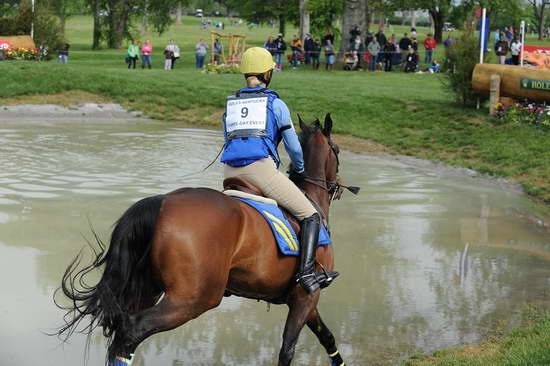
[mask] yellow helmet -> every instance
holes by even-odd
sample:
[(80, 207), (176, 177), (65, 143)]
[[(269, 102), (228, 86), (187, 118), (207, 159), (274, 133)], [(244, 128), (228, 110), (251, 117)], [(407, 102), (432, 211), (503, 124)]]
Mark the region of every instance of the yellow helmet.
[(276, 65), (273, 61), (271, 53), (264, 48), (260, 47), (251, 47), (244, 52), (242, 57), (240, 66), (240, 70), (242, 74), (262, 74), (274, 68)]

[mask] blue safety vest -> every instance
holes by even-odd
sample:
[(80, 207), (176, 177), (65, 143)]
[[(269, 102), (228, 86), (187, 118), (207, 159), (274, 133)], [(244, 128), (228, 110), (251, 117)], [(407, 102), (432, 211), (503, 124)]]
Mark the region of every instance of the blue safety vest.
[(223, 118), (224, 125), (225, 141), (224, 150), (220, 160), (223, 163), (235, 167), (246, 166), (260, 159), (266, 158), (271, 156), (278, 167), (280, 163), (280, 159), (277, 151), (277, 147), (281, 140), (282, 136), (277, 125), (273, 109), (273, 101), (279, 97), (277, 93), (271, 90), (264, 88), (250, 88), (246, 87), (241, 89), (233, 96), (228, 97), (228, 101), (233, 100), (267, 97), (267, 117), (265, 129), (259, 129), (241, 130), (234, 134), (228, 133), (227, 108)]

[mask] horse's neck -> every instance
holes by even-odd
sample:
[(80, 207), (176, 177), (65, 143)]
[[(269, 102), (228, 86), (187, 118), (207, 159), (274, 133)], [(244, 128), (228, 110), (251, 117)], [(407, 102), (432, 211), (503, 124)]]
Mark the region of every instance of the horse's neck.
[[(322, 209), (323, 213), (328, 221), (329, 211), (329, 200), (328, 196), (327, 191), (316, 185), (308, 182), (304, 182), (302, 188), (309, 196), (313, 200), (317, 203), (320, 208)], [(325, 179), (318, 177), (311, 177), (317, 179)], [(322, 184), (324, 183), (319, 183)]]

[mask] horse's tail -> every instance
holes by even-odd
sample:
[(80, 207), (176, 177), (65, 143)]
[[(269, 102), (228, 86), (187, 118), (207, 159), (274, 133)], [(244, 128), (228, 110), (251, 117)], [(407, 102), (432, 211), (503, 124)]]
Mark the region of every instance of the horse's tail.
[[(93, 230), (92, 231), (100, 249), (96, 249), (90, 242), (95, 258), (91, 264), (81, 269), (77, 269), (82, 261), (82, 252), (77, 256), (65, 271), (60, 289), (72, 304), (68, 306), (57, 305), (66, 311), (65, 324), (56, 334), (66, 340), (79, 328), (79, 332), (90, 335), (93, 330), (99, 326), (103, 327), (103, 334), (111, 340), (116, 332), (124, 329), (129, 314), (144, 307), (153, 306), (163, 291), (154, 283), (151, 272), (150, 253), (157, 220), (165, 195), (160, 195), (143, 199), (131, 206), (117, 221), (112, 233), (108, 250)], [(95, 286), (86, 285), (85, 277), (103, 266), (103, 275)], [(78, 326), (86, 318), (90, 320), (83, 326)]]

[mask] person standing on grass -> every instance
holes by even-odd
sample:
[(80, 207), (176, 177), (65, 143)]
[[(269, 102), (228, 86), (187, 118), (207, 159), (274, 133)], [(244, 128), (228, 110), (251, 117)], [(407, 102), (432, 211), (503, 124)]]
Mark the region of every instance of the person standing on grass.
[(265, 43), (264, 42), (263, 48), (267, 49), (272, 55), (274, 55), (276, 51), (275, 43), (274, 43), (272, 35), (271, 37), (270, 35)]
[(321, 41), (321, 44), (323, 47), (326, 46), (328, 41), (330, 41), (331, 44), (334, 45), (334, 42), (335, 38), (333, 33), (331, 29), (328, 29), (323, 37)]
[(325, 68), (327, 71), (331, 71), (333, 67), (335, 60), (334, 46), (333, 46), (331, 41), (327, 39), (327, 43), (324, 47), (326, 62)]
[(393, 71), (392, 70), (392, 65), (393, 55), (396, 51), (396, 47), (394, 43), (389, 40), (388, 40), (386, 44), (385, 51), (385, 59), (384, 57), (385, 62), (385, 66), (384, 71), (389, 72)]
[(315, 39), (312, 46), (311, 51), (311, 59), (312, 67), (314, 70), (318, 70), (320, 65), (320, 61), (321, 45), (319, 40)]
[(67, 42), (59, 51), (58, 53), (59, 57), (59, 62), (63, 64), (67, 64), (68, 63), (69, 51), (70, 46)]
[(171, 65), (171, 69), (174, 69), (176, 61), (180, 58), (180, 50), (179, 46), (175, 44), (173, 40), (170, 40), (168, 45), (167, 45), (165, 49), (168, 50), (170, 50), (172, 53)]
[(174, 52), (167, 48), (166, 48), (163, 53), (165, 57), (165, 61), (164, 70), (171, 70), (172, 68), (172, 60), (174, 53)]
[(153, 47), (150, 41), (151, 40), (146, 40), (144, 44), (143, 44), (141, 48), (142, 56), (142, 69), (146, 68), (147, 66), (150, 70), (152, 67), (151, 56), (153, 51)]
[(444, 47), (447, 48), (451, 47), (454, 41), (450, 33), (447, 38), (444, 42)]
[(496, 47), (496, 43), (500, 40), (500, 29), (496, 29), (494, 32), (494, 43)]
[(300, 56), (303, 54), (303, 50), (302, 43), (298, 36), (294, 34), (294, 38), (291, 42), (292, 56), (292, 64), (293, 68), (294, 68), (298, 67), (299, 63)]
[(127, 51), (129, 63), (128, 61), (128, 69), (130, 69), (133, 64), (133, 69), (136, 69), (136, 64), (138, 59), (139, 51), (139, 47), (137, 43), (137, 41), (133, 40), (129, 46)]
[(506, 56), (508, 52), (508, 43), (506, 39), (505, 38), (503, 33), (501, 33), (499, 39), (495, 45), (495, 51), (497, 58), (498, 63), (502, 65), (504, 65), (506, 60)]
[(356, 70), (361, 70), (362, 68), (361, 63), (361, 59), (364, 55), (365, 51), (365, 48), (363, 40), (361, 36), (357, 35), (351, 44), (352, 44), (352, 51), (353, 55), (356, 60), (356, 64), (354, 68)]
[(370, 70), (372, 72), (376, 70), (376, 66), (379, 53), (381, 48), (375, 36), (371, 42), (370, 42), (368, 46), (368, 50), (371, 56), (369, 68), (369, 72)]
[(201, 70), (204, 66), (204, 61), (208, 50), (208, 46), (203, 39), (200, 39), (198, 44), (197, 44), (195, 48), (196, 58), (196, 68)]
[(275, 58), (276, 66), (275, 71), (281, 71), (282, 69), (283, 61), (283, 57), (287, 47), (285, 42), (281, 33), (279, 33), (277, 38), (274, 43), (275, 43)]
[(307, 33), (304, 40), (305, 63), (308, 66), (311, 62), (312, 55), (312, 51), (314, 46), (314, 41), (310, 33)]
[(417, 54), (415, 49), (411, 47), (407, 55), (405, 68), (405, 72), (415, 72), (417, 68), (418, 64), (418, 54)]
[(521, 46), (522, 46), (521, 42), (515, 37), (514, 37), (511, 44), (510, 49), (510, 50), (512, 57), (512, 61), (513, 65), (519, 65), (520, 63)]
[(401, 54), (401, 64), (403, 72), (405, 70), (406, 60), (408, 53), (409, 48), (412, 46), (412, 42), (407, 33), (406, 34), (405, 32), (403, 37), (399, 42), (399, 47)]
[(436, 48), (436, 41), (432, 36), (431, 34), (428, 34), (426, 39), (424, 40), (425, 54), (425, 58), (424, 62), (429, 65), (432, 61), (433, 53)]
[(387, 43), (387, 39), (384, 33), (384, 29), (381, 27), (375, 37), (380, 47), (380, 52), (377, 61), (377, 63), (381, 63), (384, 61), (385, 57), (385, 48)]

